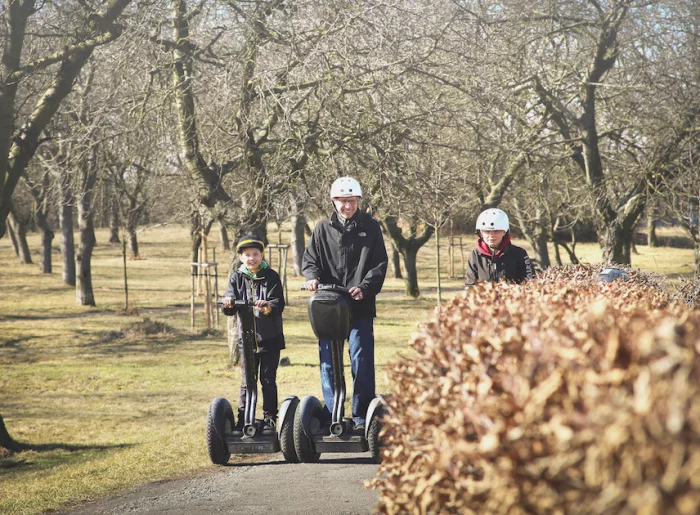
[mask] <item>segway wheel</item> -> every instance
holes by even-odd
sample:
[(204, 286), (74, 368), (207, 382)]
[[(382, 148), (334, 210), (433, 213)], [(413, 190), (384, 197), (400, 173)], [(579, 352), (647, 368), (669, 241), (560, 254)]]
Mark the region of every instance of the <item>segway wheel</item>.
[[(216, 399), (211, 405), (208, 413), (206, 431), (206, 438), (208, 453), (212, 463), (219, 465), (224, 465), (228, 463), (230, 456), (224, 437), (226, 435), (230, 435), (235, 424), (233, 412), (229, 403), (224, 400), (217, 402), (220, 399)], [(221, 426), (217, 432), (217, 422)], [(223, 435), (219, 435), (220, 431), (222, 431)]]
[(373, 416), (367, 431), (367, 441), (370, 453), (375, 463), (381, 463), (381, 441), (379, 436), (382, 426), (380, 419), (382, 415), (382, 411), (381, 410)]
[(286, 461), (290, 463), (298, 463), (300, 461), (295, 449), (294, 438), (294, 423), (295, 415), (299, 403), (299, 399), (295, 397), (290, 401), (290, 404), (285, 414), (284, 420), (281, 421), (281, 427), (279, 440), (281, 450)]
[(306, 434), (303, 421), (306, 416), (310, 421), (313, 417), (318, 421), (318, 415), (321, 409), (320, 402), (311, 396), (306, 396), (302, 401), (300, 406), (295, 410), (293, 432), (294, 444), (295, 450), (299, 460), (304, 463), (314, 463), (318, 462), (320, 458), (320, 454), (315, 451), (311, 440), (312, 436)]

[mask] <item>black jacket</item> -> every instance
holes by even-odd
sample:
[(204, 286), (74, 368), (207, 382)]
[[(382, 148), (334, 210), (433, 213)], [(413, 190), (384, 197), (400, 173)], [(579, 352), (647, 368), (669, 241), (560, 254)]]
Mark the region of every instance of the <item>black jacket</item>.
[(508, 242), (495, 257), (485, 253), (485, 245), (478, 245), (470, 254), (465, 275), (465, 287), (472, 286), (480, 281), (487, 282), (507, 281), (520, 283), (528, 279), (534, 279), (534, 269), (527, 253), (524, 249)]
[(304, 254), (302, 264), (302, 273), (307, 280), (317, 279), (323, 284), (334, 284), (346, 287), (359, 287), (364, 294), (361, 300), (352, 302), (352, 317), (356, 320), (376, 317), (376, 295), (381, 291), (387, 270), (388, 258), (381, 230), (377, 221), (362, 210), (358, 210), (345, 228), (335, 213), (317, 224)]
[[(255, 280), (240, 271), (236, 271), (231, 277), (224, 296), (239, 300), (268, 300), (273, 310), (265, 316), (256, 309), (255, 325), (258, 338), (258, 350), (262, 352), (280, 350), (285, 348), (285, 341), (283, 332), (282, 315), (285, 305), (283, 287), (278, 273), (269, 267), (258, 271)], [(239, 336), (243, 334), (240, 317), (238, 321)]]

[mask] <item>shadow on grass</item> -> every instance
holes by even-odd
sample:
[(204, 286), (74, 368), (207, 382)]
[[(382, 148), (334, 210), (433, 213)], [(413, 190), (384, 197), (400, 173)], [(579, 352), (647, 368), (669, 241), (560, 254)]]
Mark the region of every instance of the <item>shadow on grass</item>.
[(98, 455), (114, 449), (126, 449), (133, 446), (133, 444), (93, 445), (83, 445), (59, 443), (31, 444), (14, 441), (5, 448), (0, 447), (0, 471), (18, 473), (31, 472), (45, 470), (58, 466), (75, 464), (93, 459)]

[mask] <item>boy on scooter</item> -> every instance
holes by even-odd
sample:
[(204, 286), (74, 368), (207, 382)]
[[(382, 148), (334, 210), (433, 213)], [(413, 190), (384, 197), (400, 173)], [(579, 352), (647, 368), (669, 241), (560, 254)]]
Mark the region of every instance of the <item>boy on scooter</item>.
[[(249, 234), (242, 237), (236, 247), (241, 263), (237, 271), (232, 274), (223, 301), (224, 306), (230, 308), (235, 300), (251, 301), (255, 307), (255, 330), (257, 338), (257, 348), (255, 352), (255, 365), (260, 379), (263, 401), (263, 434), (274, 432), (278, 406), (276, 376), (281, 350), (285, 348), (285, 341), (283, 331), (282, 313), (284, 309), (284, 293), (279, 274), (271, 268), (264, 258), (265, 243), (255, 234)], [(242, 351), (241, 363), (242, 381), (237, 424), (233, 431), (242, 432), (245, 420), (246, 394), (246, 368)], [(239, 316), (238, 325), (239, 335), (244, 335)], [(240, 339), (239, 346), (243, 345)]]

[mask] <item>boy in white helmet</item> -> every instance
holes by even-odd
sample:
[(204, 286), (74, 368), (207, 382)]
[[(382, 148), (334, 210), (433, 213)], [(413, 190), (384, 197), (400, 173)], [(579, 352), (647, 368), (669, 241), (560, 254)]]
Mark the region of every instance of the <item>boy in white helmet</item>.
[(479, 215), (476, 225), (476, 233), (479, 237), (476, 248), (470, 254), (466, 271), (465, 287), (470, 287), (480, 281), (489, 282), (496, 282), (502, 280), (518, 283), (534, 278), (534, 269), (526, 251), (520, 247), (513, 245), (510, 240), (509, 221), (506, 213), (499, 209), (492, 208), (484, 211)]
[[(320, 284), (333, 284), (347, 287), (354, 301), (352, 305), (352, 327), (348, 342), (353, 380), (352, 416), (357, 430), (364, 429), (366, 413), (375, 394), (374, 343), (373, 320), (376, 315), (375, 297), (381, 291), (387, 268), (388, 258), (381, 230), (377, 221), (358, 207), (363, 195), (360, 185), (353, 177), (341, 177), (332, 184), (330, 195), (334, 210), (330, 217), (319, 222), (315, 228), (302, 260), (302, 272), (306, 279), (305, 287), (314, 292)], [(333, 405), (333, 380), (330, 342), (322, 339), (319, 343), (322, 388), (325, 402), (325, 422), (330, 422)]]

